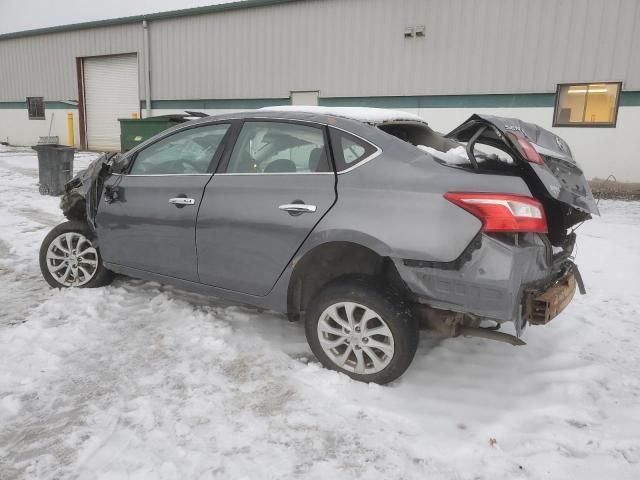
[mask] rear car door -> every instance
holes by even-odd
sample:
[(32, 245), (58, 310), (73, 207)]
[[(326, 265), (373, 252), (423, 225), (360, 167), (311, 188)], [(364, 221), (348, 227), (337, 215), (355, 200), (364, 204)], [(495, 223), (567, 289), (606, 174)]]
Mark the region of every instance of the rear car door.
[(198, 281), (195, 236), (195, 222), (205, 186), (211, 179), (213, 170), (220, 156), (230, 123), (218, 123), (183, 128), (155, 142), (136, 153), (126, 173), (111, 176), (106, 180), (96, 219), (96, 226), (102, 255), (106, 263), (115, 264), (186, 280)]
[(206, 187), (197, 223), (198, 274), (202, 283), (247, 294), (262, 296), (269, 292), (297, 250), (318, 222), (335, 202), (335, 174), (329, 157), (325, 127), (309, 123), (262, 120), (245, 120), (233, 148), (222, 162), (220, 170)]

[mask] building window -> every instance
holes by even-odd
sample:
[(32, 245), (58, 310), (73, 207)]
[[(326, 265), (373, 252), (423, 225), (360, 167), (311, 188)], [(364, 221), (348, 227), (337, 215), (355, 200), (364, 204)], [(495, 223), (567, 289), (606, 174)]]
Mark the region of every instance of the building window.
[(45, 115), (44, 102), (43, 97), (27, 97), (27, 103), (29, 118), (31, 120), (45, 120)]
[(621, 86), (619, 82), (605, 83), (559, 84), (557, 88), (553, 125), (557, 127), (583, 126), (596, 127), (615, 127), (616, 123)]

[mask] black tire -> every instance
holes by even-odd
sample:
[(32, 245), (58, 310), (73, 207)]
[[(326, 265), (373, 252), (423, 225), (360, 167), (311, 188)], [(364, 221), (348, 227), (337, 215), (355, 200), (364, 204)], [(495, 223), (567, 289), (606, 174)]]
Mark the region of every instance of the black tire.
[[(62, 283), (54, 278), (47, 265), (47, 251), (52, 242), (59, 236), (66, 233), (77, 233), (82, 235), (92, 242), (95, 240), (95, 236), (90, 228), (85, 222), (77, 221), (68, 221), (54, 227), (44, 239), (41, 245), (39, 255), (39, 262), (42, 275), (49, 285), (55, 288), (70, 288), (70, 286)], [(89, 281), (76, 287), (80, 288), (94, 288), (108, 285), (113, 281), (114, 274), (103, 265), (99, 250), (96, 247), (97, 255), (97, 267), (95, 272)]]
[[(342, 372), (357, 381), (385, 384), (397, 379), (407, 370), (413, 359), (418, 345), (419, 335), (419, 327), (410, 306), (399, 294), (377, 282), (374, 278), (359, 275), (357, 276), (346, 276), (331, 282), (321, 290), (311, 301), (305, 314), (305, 329), (307, 340), (317, 359), (327, 368)], [(318, 331), (318, 324), (324, 311), (331, 306), (340, 302), (353, 302), (364, 306), (376, 312), (391, 331), (393, 338), (394, 351), (390, 361), (382, 370), (368, 374), (355, 373), (339, 366), (330, 359), (321, 346)]]

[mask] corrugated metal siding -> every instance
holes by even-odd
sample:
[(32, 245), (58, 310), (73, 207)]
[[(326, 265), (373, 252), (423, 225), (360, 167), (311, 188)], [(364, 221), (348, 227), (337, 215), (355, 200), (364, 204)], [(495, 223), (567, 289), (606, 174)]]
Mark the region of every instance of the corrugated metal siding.
[[(430, 95), (496, 93), (553, 92), (557, 82), (623, 80), (625, 90), (640, 90), (640, 49), (632, 47), (640, 43), (640, 1), (631, 0), (312, 0), (296, 3), (152, 22), (151, 26), (153, 97), (157, 99), (286, 97), (291, 90), (320, 90), (321, 96)], [(423, 39), (404, 39), (403, 34), (405, 26), (426, 24), (427, 37)]]
[[(20, 38), (0, 40), (0, 101), (24, 101), (27, 96), (42, 96), (47, 100), (77, 100), (78, 94), (75, 57), (83, 57), (129, 53), (137, 53), (142, 66), (142, 25), (132, 24), (49, 34)], [(141, 98), (144, 98), (144, 89), (140, 88)]]
[[(152, 94), (154, 100), (202, 99), (287, 98), (291, 90), (320, 90), (320, 97), (384, 96), (393, 95), (447, 95), (504, 93), (554, 92), (557, 82), (623, 80), (625, 90), (640, 90), (640, 1), (634, 0), (308, 0), (299, 2), (150, 21)], [(76, 97), (74, 56), (137, 52), (142, 64), (142, 27), (138, 24), (13, 39), (0, 40), (0, 60), (3, 66), (0, 100), (22, 100), (28, 95), (43, 95), (53, 101)], [(426, 39), (404, 39), (405, 26), (426, 25)]]

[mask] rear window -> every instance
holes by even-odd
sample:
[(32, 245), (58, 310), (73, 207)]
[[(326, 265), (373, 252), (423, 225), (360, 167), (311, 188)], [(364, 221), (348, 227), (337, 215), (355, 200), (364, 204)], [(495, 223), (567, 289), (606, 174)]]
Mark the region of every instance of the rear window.
[[(377, 126), (379, 129), (417, 147), (419, 149), (428, 153), (441, 162), (462, 167), (472, 167), (466, 149), (466, 143), (461, 143), (451, 139), (433, 130), (426, 124), (396, 122)], [(480, 166), (493, 169), (496, 165), (501, 166), (514, 163), (513, 159), (509, 153), (499, 147), (485, 143), (481, 140), (475, 143), (473, 153)], [(501, 143), (496, 140), (496, 144)]]
[(376, 148), (367, 142), (345, 132), (330, 128), (330, 137), (336, 165), (336, 170), (340, 172), (356, 165), (376, 152)]

